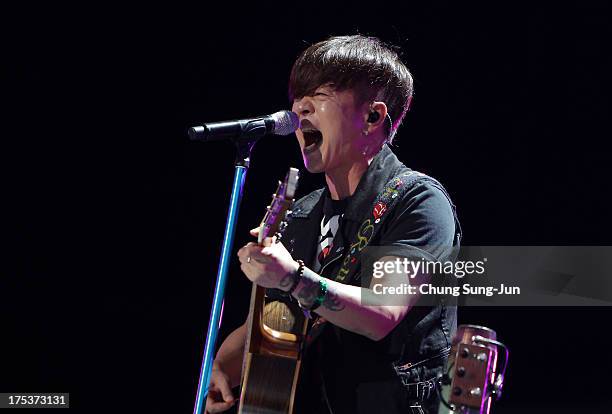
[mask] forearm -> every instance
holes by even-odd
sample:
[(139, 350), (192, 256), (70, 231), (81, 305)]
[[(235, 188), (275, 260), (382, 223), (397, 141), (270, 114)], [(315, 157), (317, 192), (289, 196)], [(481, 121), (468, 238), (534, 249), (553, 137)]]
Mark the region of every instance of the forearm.
[(322, 304), (316, 309), (316, 313), (337, 326), (362, 335), (374, 340), (379, 340), (383, 338), (401, 321), (416, 298), (409, 298), (400, 306), (363, 304), (362, 296), (372, 292), (372, 290), (355, 286), (348, 285), (323, 278), (309, 269), (305, 268), (304, 273), (298, 285), (292, 294), (303, 306), (308, 307), (313, 303), (319, 291), (319, 282), (322, 278), (327, 284), (328, 289)]
[(213, 367), (220, 368), (230, 378), (231, 388), (239, 385), (241, 377), (242, 363), (247, 329), (245, 324), (243, 324), (229, 335), (223, 342), (216, 356)]

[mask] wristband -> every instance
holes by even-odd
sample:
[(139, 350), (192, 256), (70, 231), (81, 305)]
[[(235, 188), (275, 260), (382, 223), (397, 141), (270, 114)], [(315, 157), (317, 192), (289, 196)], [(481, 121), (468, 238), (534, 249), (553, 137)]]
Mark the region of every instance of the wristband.
[(318, 308), (323, 302), (325, 298), (328, 291), (328, 288), (327, 281), (323, 279), (319, 279), (319, 289), (318, 294), (313, 304), (308, 310), (311, 312)]

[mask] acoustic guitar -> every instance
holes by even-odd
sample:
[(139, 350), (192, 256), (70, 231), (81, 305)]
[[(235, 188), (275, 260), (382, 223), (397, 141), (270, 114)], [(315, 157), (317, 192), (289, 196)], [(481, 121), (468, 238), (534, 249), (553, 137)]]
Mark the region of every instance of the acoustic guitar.
[[(292, 412), (295, 392), (300, 366), (302, 345), (306, 334), (307, 320), (300, 308), (277, 301), (270, 301), (265, 294), (265, 289), (253, 284), (247, 327), (247, 337), (243, 362), (240, 399), (238, 413), (243, 414), (265, 413), (270, 414), (282, 413), (287, 414)], [(278, 188), (259, 227), (258, 243), (261, 245), (266, 237), (277, 236), (279, 239), (286, 224), (286, 216), (290, 213), (299, 177), (297, 169), (291, 168), (283, 182), (279, 182)]]
[[(497, 340), (497, 335), (495, 331), (487, 327), (475, 325), (459, 325), (452, 341), (452, 346), (447, 365), (447, 373), (441, 377), (438, 384), (441, 402), (439, 407), (438, 414), (489, 414), (493, 401), (500, 398), (509, 357), (509, 351), (505, 344)], [(502, 367), (498, 367), (498, 353), (502, 348), (505, 352)]]

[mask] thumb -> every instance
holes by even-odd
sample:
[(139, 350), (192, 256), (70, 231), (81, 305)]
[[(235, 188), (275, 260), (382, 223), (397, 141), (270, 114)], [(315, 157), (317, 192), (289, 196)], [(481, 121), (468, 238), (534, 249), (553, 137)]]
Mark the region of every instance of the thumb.
[(276, 244), (277, 240), (277, 236), (275, 235), (271, 237), (266, 237), (263, 241), (263, 246), (265, 247), (269, 247)]
[(255, 237), (257, 237), (259, 233), (259, 227), (257, 227), (255, 228), (250, 230), (250, 234)]
[(221, 389), (221, 393), (224, 401), (228, 403), (234, 403), (235, 401), (234, 397), (230, 389), (225, 387)]

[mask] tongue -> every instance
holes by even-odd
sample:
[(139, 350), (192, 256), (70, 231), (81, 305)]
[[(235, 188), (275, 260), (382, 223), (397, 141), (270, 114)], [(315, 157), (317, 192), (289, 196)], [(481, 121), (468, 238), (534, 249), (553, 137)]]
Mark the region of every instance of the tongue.
[(320, 141), (318, 140), (314, 140), (310, 142), (306, 145), (305, 149), (311, 149), (317, 146)]
[(305, 139), (305, 148), (306, 148), (310, 149), (316, 147), (322, 140), (322, 134), (320, 133), (314, 132), (310, 132), (304, 135)]
[(310, 151), (312, 151), (316, 149), (322, 141), (320, 139), (318, 140), (313, 140), (312, 142), (305, 146), (305, 150)]

